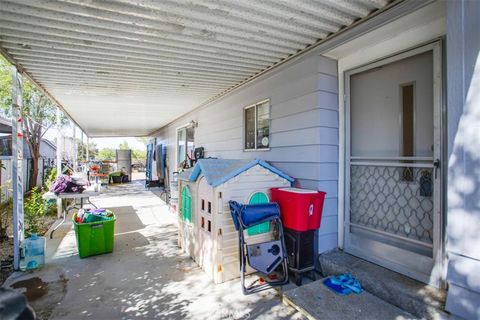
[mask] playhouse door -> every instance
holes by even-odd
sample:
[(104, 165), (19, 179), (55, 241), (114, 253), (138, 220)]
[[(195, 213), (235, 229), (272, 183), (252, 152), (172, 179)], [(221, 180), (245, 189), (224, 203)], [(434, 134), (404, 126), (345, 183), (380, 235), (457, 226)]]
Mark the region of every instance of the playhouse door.
[(441, 155), (440, 130), (441, 124), (440, 107), (441, 87), (440, 46), (437, 42), (346, 73), (346, 121), (347, 133), (346, 156), (345, 251), (424, 282), (439, 286), (442, 272), (434, 273), (442, 262), (441, 183), (442, 174), (440, 169)]

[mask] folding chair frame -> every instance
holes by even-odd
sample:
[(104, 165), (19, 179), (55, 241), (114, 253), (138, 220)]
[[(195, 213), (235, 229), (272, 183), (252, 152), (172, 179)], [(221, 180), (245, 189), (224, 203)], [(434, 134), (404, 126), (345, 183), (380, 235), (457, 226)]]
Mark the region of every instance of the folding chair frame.
[[(241, 283), (243, 294), (247, 295), (287, 284), (289, 280), (288, 270), (287, 253), (284, 237), (283, 226), (279, 216), (275, 217), (267, 217), (267, 218), (257, 222), (253, 225), (249, 225), (248, 227), (243, 223), (240, 212), (235, 208), (231, 206), (232, 212), (236, 217), (238, 221), (239, 247), (240, 273)], [(256, 286), (254, 281), (248, 288), (245, 284), (246, 269), (247, 261), (247, 245), (245, 241), (244, 231), (248, 228), (258, 224), (264, 223), (265, 222), (273, 222), (275, 227), (278, 229), (278, 237), (281, 241), (283, 256), (281, 265), (282, 267), (282, 272), (284, 275), (283, 279), (269, 281), (265, 278), (265, 283), (257, 285)]]

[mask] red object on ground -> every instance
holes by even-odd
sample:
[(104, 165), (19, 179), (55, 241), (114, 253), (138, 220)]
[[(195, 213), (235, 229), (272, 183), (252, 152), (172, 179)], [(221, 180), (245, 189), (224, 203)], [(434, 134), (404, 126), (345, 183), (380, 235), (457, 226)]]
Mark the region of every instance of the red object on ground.
[(269, 276), (268, 274), (268, 279), (271, 280), (277, 280), (278, 278), (279, 277), (275, 274), (270, 274)]
[(284, 227), (297, 231), (317, 230), (320, 226), (323, 209), (324, 201), (326, 193), (321, 191), (293, 188), (271, 188), (271, 202), (277, 202), (280, 208), (281, 217)]

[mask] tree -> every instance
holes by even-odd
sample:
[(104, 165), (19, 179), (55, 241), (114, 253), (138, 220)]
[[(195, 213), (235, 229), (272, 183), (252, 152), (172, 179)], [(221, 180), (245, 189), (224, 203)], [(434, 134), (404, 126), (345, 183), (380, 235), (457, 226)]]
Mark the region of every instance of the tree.
[(10, 112), (12, 102), (11, 97), (12, 91), (12, 86), (11, 67), (5, 59), (0, 55), (0, 101), (1, 111), (3, 116), (11, 116), (11, 110)]
[(137, 150), (132, 150), (132, 162), (138, 164), (144, 164), (145, 166), (146, 160), (146, 152), (145, 150), (141, 150), (135, 149)]
[[(76, 139), (77, 141), (77, 153), (79, 157), (80, 160), (89, 160), (87, 159), (86, 158), (86, 147), (87, 143), (86, 142), (82, 142), (81, 139)], [(92, 142), (89, 142), (89, 157), (92, 158), (96, 158), (99, 152), (98, 148), (96, 144)]]
[(99, 151), (98, 156), (97, 156), (99, 160), (115, 160), (116, 158), (116, 153), (114, 149), (110, 148), (104, 148)]
[(127, 141), (125, 139), (121, 144), (120, 142), (119, 149), (122, 150), (129, 150), (130, 148)]
[[(99, 152), (99, 150), (96, 144), (92, 142), (89, 142), (88, 147), (89, 153), (89, 157), (92, 158), (96, 158)], [(87, 160), (89, 160), (88, 158)]]
[[(23, 80), (23, 112), (22, 116), (25, 141), (29, 147), (32, 158), (32, 162), (29, 187), (30, 190), (36, 186), (39, 169), (40, 147), (41, 141), (46, 132), (56, 124), (56, 112), (57, 108), (56, 104), (34, 85), (26, 79)], [(4, 58), (0, 56), (0, 109), (5, 117), (11, 118), (12, 104), (11, 93), (12, 87), (11, 70), (11, 66)], [(62, 125), (67, 125), (68, 119), (62, 114)]]

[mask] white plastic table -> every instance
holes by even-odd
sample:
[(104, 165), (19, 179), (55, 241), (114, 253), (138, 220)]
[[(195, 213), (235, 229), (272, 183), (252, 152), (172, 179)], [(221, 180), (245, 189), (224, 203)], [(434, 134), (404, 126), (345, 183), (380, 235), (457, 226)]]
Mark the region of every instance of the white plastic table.
[[(77, 209), (83, 208), (84, 204), (89, 204), (96, 208), (97, 208), (90, 200), (91, 197), (95, 197), (100, 195), (101, 191), (95, 191), (92, 189), (87, 189), (81, 193), (64, 193), (56, 194), (52, 192), (48, 192), (43, 195), (42, 198), (48, 200), (55, 199), (53, 200), (62, 199), (70, 199), (74, 201), (71, 204), (67, 205), (63, 208), (63, 218), (61, 222), (53, 228), (50, 234), (50, 238), (53, 239), (53, 233), (66, 221), (66, 217), (69, 211), (74, 208), (79, 208)], [(77, 205), (77, 199), (81, 200), (78, 207)]]

